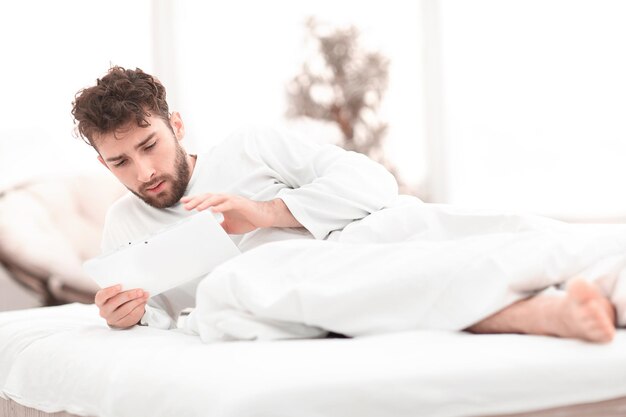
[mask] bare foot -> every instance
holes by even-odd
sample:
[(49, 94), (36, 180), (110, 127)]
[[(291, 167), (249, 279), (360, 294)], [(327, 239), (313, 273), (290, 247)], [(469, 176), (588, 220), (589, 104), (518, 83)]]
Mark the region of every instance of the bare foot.
[(578, 279), (573, 281), (568, 285), (566, 297), (561, 301), (560, 320), (554, 322), (554, 332), (556, 336), (575, 338), (598, 343), (608, 343), (613, 339), (615, 332), (616, 315), (615, 310), (610, 301), (591, 284), (583, 280)]
[(565, 296), (538, 295), (517, 302), (465, 329), (474, 333), (516, 333), (553, 336), (578, 339), (598, 343), (609, 343), (613, 338), (615, 333), (616, 317), (615, 309), (607, 297), (601, 294), (592, 284), (578, 278), (570, 283)]

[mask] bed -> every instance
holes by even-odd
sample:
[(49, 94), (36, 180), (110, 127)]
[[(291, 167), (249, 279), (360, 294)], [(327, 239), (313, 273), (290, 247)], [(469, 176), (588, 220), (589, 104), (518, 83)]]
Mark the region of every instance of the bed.
[[(414, 416), (457, 417), (518, 415), (533, 416), (626, 416), (626, 330), (619, 330), (613, 342), (605, 346), (549, 337), (518, 335), (477, 335), (451, 330), (464, 328), (534, 289), (562, 282), (566, 277), (581, 274), (603, 285), (617, 306), (620, 326), (626, 325), (626, 226), (576, 227), (533, 217), (468, 212), (408, 201), (391, 209), (382, 210), (346, 227), (336, 241), (301, 240), (266, 243), (219, 267), (198, 287), (197, 306), (184, 325), (173, 331), (141, 326), (122, 331), (108, 328), (93, 304), (73, 304), (0, 312), (0, 416), (183, 417), (277, 417)], [(225, 337), (286, 335), (285, 328), (267, 325), (278, 321), (310, 325), (340, 334), (358, 335), (353, 338), (332, 337), (285, 340), (219, 341)], [(408, 237), (418, 240), (397, 246)]]
[(74, 304), (19, 310), (0, 313), (0, 409), (3, 416), (71, 416), (113, 417), (208, 416), (230, 417), (269, 416), (395, 416), (425, 416), (448, 417), (505, 415), (517, 413), (521, 416), (626, 416), (626, 331), (619, 330), (613, 343), (601, 345), (548, 337), (519, 335), (476, 335), (460, 332), (438, 331), (409, 331), (366, 337), (274, 341), (202, 343), (198, 337), (176, 330), (167, 331), (144, 327), (121, 331), (107, 328), (94, 305)]

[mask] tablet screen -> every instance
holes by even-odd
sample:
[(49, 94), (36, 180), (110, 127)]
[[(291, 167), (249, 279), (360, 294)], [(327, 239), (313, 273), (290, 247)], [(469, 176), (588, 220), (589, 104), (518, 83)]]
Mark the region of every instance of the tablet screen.
[(101, 288), (122, 284), (123, 291), (138, 288), (149, 292), (151, 297), (209, 273), (220, 264), (240, 254), (240, 251), (221, 226), (222, 215), (213, 213), (209, 210), (205, 210), (166, 227), (158, 232), (133, 242), (114, 251), (86, 261), (83, 265), (85, 271)]

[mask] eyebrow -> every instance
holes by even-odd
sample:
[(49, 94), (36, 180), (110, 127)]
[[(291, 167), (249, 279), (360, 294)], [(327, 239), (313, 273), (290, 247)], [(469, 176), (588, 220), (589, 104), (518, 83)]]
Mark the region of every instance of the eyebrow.
[[(151, 132), (147, 137), (133, 148), (138, 149), (142, 147), (156, 135), (156, 132)], [(114, 162), (119, 160), (125, 157), (127, 155), (123, 154), (122, 154), (117, 156), (108, 158), (105, 160), (108, 162)]]

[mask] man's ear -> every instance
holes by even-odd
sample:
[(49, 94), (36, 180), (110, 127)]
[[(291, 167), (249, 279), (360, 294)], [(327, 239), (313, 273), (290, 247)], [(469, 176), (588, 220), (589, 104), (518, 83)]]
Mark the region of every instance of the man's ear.
[(100, 163), (108, 169), (110, 170), (108, 166), (100, 155), (99, 154), (97, 158)]
[(179, 112), (173, 112), (170, 117), (170, 124), (176, 137), (179, 142), (183, 139), (185, 133), (184, 124), (181, 117)]

